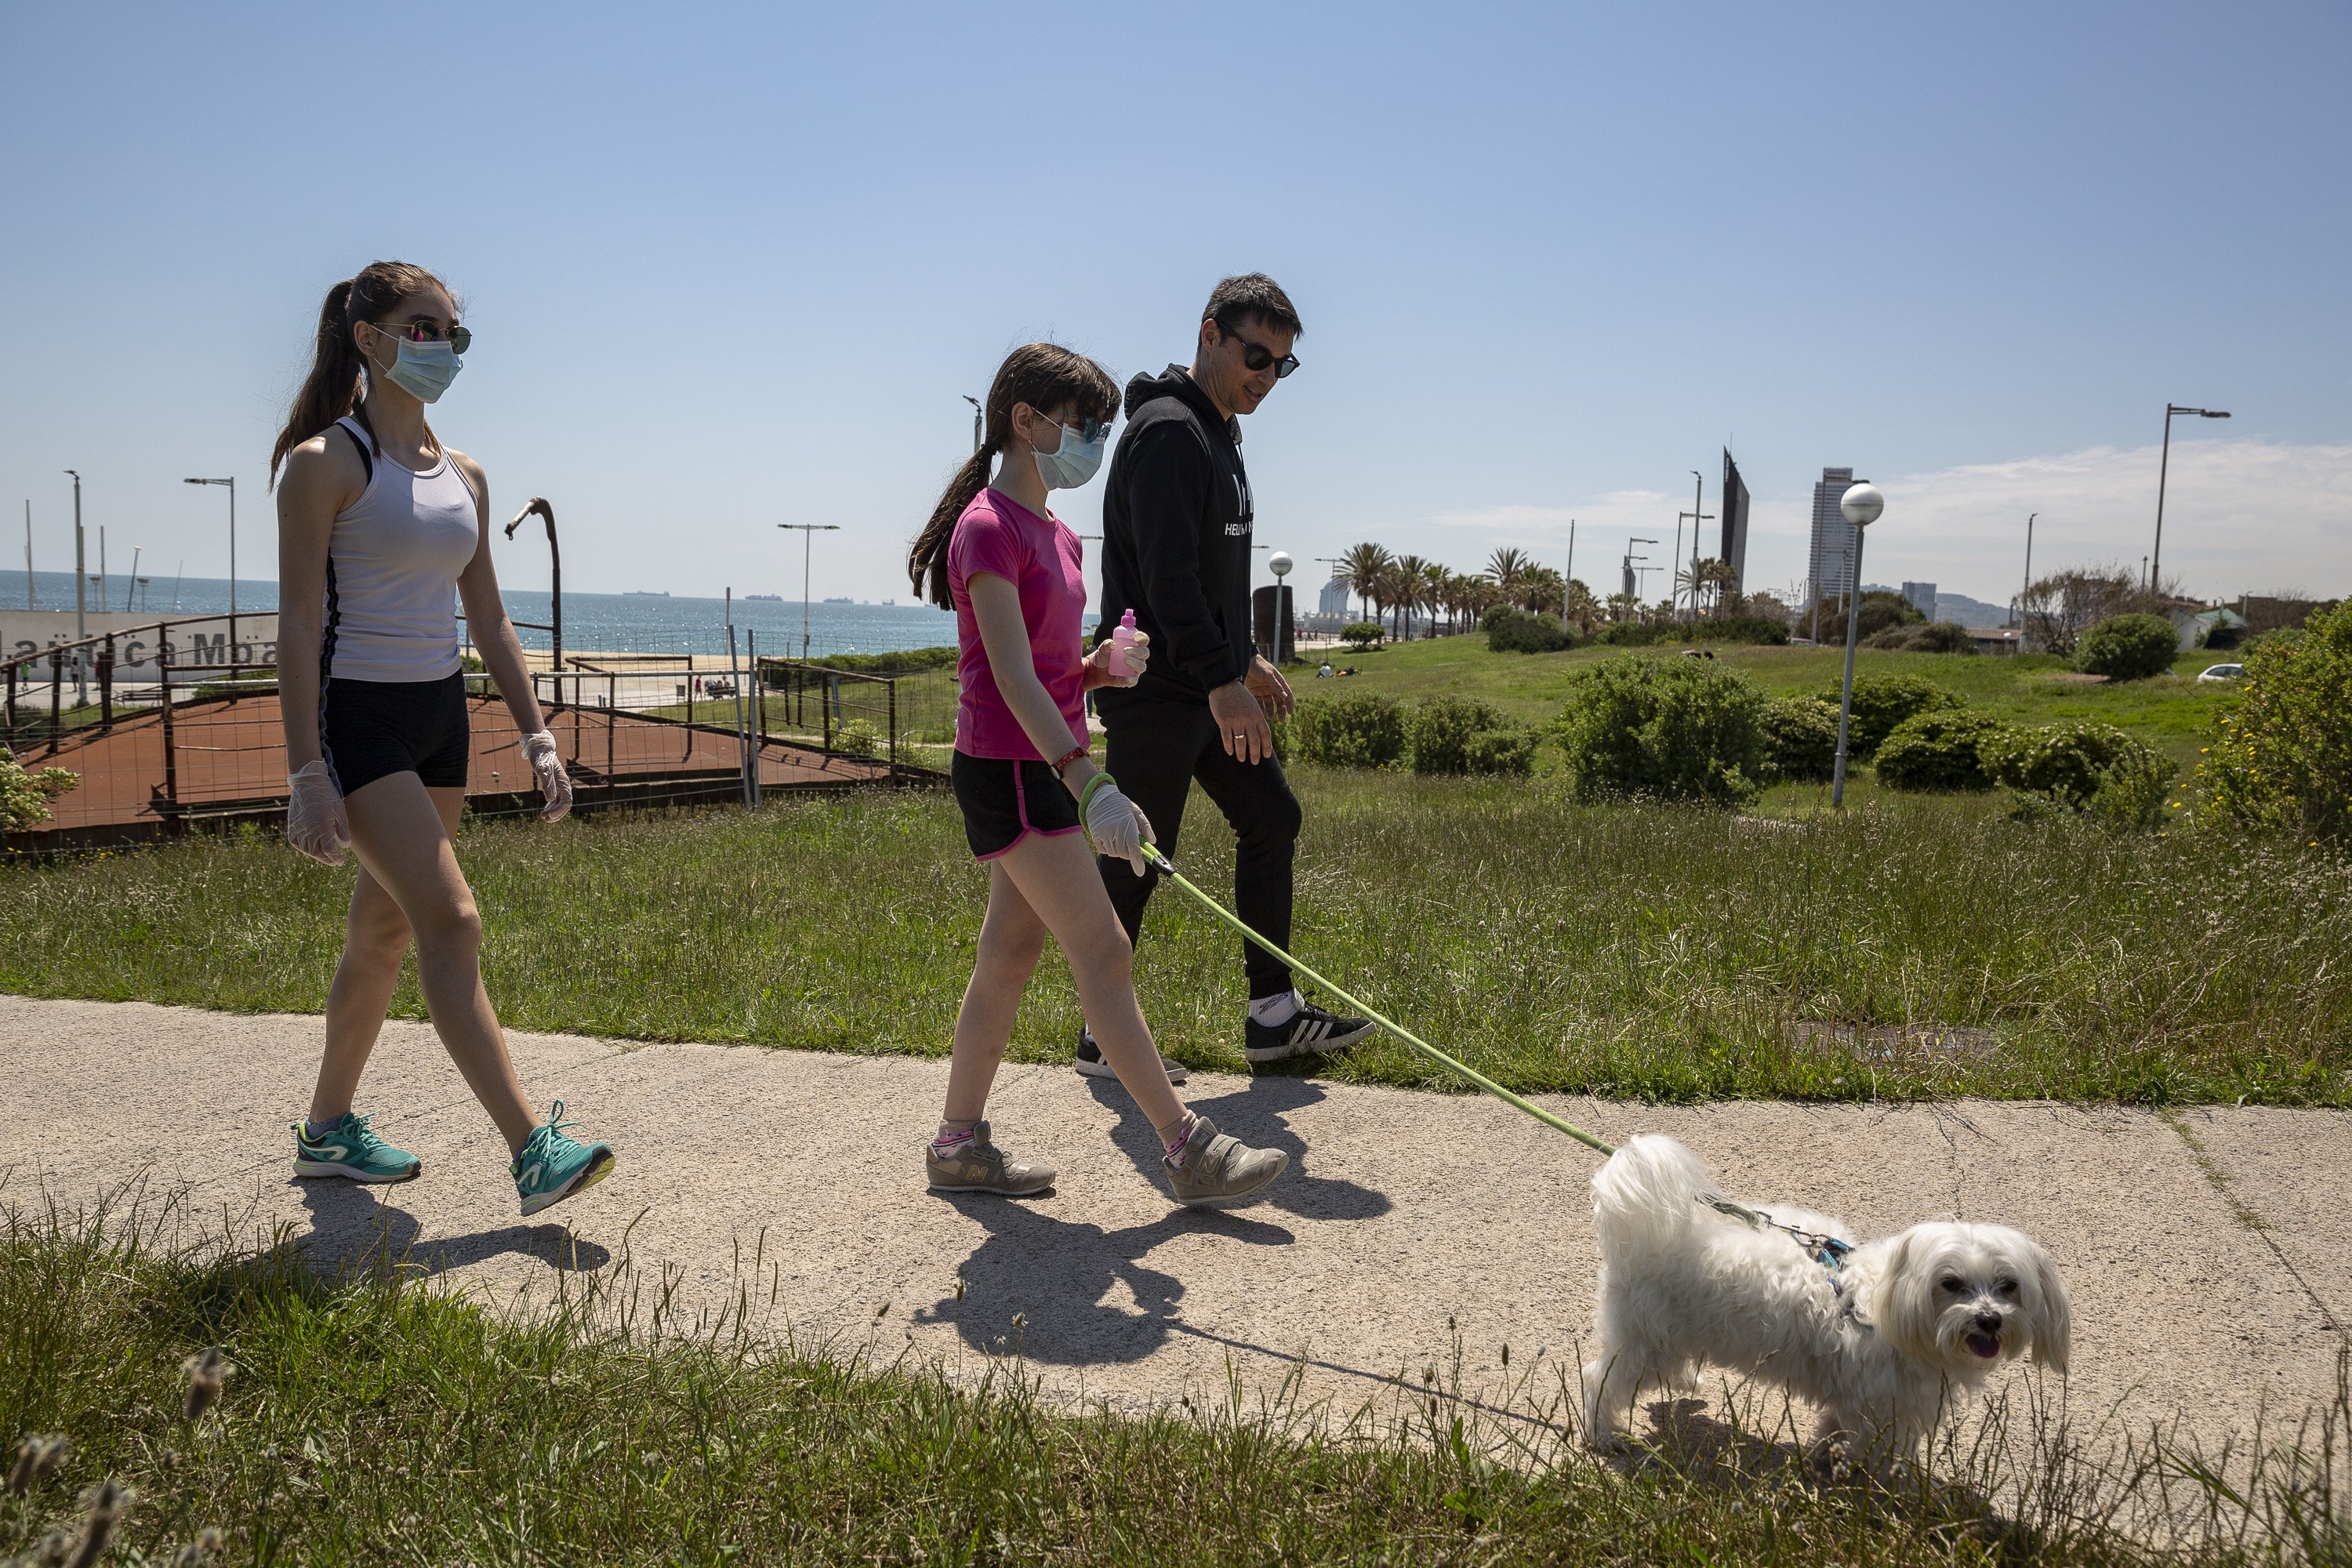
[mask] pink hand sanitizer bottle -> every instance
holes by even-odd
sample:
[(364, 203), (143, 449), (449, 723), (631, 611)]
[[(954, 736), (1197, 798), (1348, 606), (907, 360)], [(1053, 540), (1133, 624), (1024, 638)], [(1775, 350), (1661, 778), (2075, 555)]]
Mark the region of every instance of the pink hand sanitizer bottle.
[(1130, 606), (1123, 613), (1120, 623), (1111, 636), (1111, 650), (1107, 662), (1108, 672), (1116, 677), (1126, 678), (1134, 673), (1129, 665), (1128, 651), (1136, 641), (1136, 618), (1134, 609)]

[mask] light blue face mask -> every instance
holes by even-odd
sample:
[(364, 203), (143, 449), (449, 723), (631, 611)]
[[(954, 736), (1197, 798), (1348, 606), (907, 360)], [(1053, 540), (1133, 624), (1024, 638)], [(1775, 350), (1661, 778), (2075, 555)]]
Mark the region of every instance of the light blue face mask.
[(1108, 424), (1089, 424), (1090, 435), (1083, 436), (1070, 430), (1066, 426), (1061, 426), (1059, 442), (1055, 451), (1036, 451), (1035, 456), (1041, 477), (1048, 489), (1067, 489), (1084, 486), (1096, 475), (1103, 460), (1108, 438)]
[(463, 367), (453, 344), (446, 341), (420, 342), (399, 337), (394, 363), (389, 368), (379, 367), (387, 380), (429, 405), (437, 401)]

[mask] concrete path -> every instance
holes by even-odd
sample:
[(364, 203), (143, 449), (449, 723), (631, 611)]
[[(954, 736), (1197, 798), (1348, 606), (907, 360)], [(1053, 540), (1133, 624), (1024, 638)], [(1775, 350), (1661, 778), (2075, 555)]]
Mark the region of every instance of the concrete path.
[[(1304, 1393), (1349, 1410), (1451, 1361), (1458, 1329), (1466, 1387), (1498, 1386), (1503, 1345), (1515, 1375), (1572, 1363), (1590, 1324), (1595, 1268), (1585, 1151), (1496, 1101), (1290, 1079), (1195, 1077), (1192, 1102), (1244, 1141), (1288, 1149), (1294, 1167), (1266, 1204), (1223, 1215), (1175, 1209), (1151, 1179), (1152, 1134), (1119, 1089), (1055, 1068), (1007, 1068), (991, 1110), (1001, 1142), (1060, 1166), (1058, 1195), (1027, 1203), (928, 1195), (918, 1157), (944, 1089), (944, 1063), (697, 1045), (630, 1047), (576, 1037), (514, 1036), (522, 1080), (542, 1104), (558, 1096), (622, 1161), (603, 1186), (531, 1223), (518, 1219), (502, 1147), (425, 1026), (388, 1026), (362, 1097), (382, 1131), (425, 1159), (424, 1178), (389, 1189), (290, 1180), (286, 1123), (305, 1107), (320, 1032), (318, 1019), (1, 997), (0, 1203), (82, 1198), (139, 1177), (247, 1228), (283, 1221), (328, 1256), (361, 1254), (381, 1235), (428, 1269), (500, 1293), (550, 1290), (560, 1270), (632, 1262), (671, 1271), (687, 1303), (723, 1303), (757, 1257), (794, 1330), (965, 1364), (1017, 1339), (1049, 1389), (1133, 1403), (1224, 1393), (1230, 1366), (1245, 1388), (1273, 1387), (1304, 1358)], [(1717, 1164), (1737, 1196), (1807, 1203), (1846, 1217), (1855, 1237), (1948, 1215), (2012, 1223), (2051, 1247), (2071, 1283), (2077, 1323), (2071, 1408), (2143, 1423), (2177, 1417), (2209, 1441), (2249, 1429), (2259, 1408), (2298, 1413), (2332, 1390), (2352, 1304), (2352, 1114), (2216, 1108), (2179, 1116), (2033, 1102), (1822, 1108), (1753, 1102), (1678, 1109), (1561, 1099), (1553, 1108), (1608, 1138), (1650, 1130), (1679, 1136)], [(169, 1167), (147, 1166), (159, 1129), (177, 1146)]]

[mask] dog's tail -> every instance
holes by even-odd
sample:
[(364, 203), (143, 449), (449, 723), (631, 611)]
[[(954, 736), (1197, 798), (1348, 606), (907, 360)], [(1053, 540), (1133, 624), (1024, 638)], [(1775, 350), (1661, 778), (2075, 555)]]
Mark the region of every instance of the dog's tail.
[(1662, 1135), (1641, 1134), (1627, 1140), (1593, 1176), (1591, 1184), (1603, 1256), (1620, 1258), (1681, 1249), (1693, 1228), (1708, 1215), (1700, 1198), (1720, 1191), (1713, 1175), (1698, 1157), (1680, 1142)]

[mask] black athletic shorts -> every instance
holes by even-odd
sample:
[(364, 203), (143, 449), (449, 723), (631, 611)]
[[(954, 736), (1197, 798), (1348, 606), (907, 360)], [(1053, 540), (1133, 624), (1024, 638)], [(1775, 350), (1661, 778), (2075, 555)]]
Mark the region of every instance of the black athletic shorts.
[(426, 787), (463, 787), (467, 782), (470, 743), (462, 671), (436, 681), (381, 682), (330, 677), (324, 697), (320, 747), (341, 794), (347, 797), (375, 780), (401, 772), (414, 772)]
[(1057, 836), (1077, 831), (1081, 825), (1076, 801), (1045, 761), (977, 758), (957, 752), (951, 756), (950, 779), (974, 858), (990, 861), (1006, 853), (1026, 835)]

